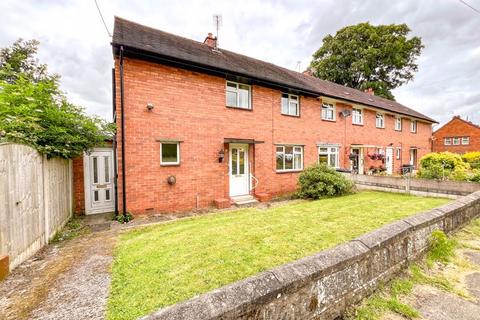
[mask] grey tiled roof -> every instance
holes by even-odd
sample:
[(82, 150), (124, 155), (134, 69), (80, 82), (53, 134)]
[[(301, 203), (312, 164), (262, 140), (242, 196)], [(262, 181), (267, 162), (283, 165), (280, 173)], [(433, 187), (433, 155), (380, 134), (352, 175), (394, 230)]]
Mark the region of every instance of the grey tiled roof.
[(215, 50), (203, 43), (168, 33), (117, 17), (115, 17), (114, 31), (112, 43), (113, 47), (122, 45), (126, 48), (135, 49), (165, 58), (169, 58), (190, 64), (207, 67), (233, 74), (248, 77), (265, 82), (322, 95), (338, 98), (392, 112), (410, 116), (432, 122), (437, 121), (397, 102), (386, 99), (357, 90), (297, 72), (263, 61), (223, 49)]

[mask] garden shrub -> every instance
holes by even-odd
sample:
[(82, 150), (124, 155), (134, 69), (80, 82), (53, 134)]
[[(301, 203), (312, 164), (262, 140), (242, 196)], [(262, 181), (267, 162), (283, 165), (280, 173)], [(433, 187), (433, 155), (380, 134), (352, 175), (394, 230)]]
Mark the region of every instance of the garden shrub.
[(475, 169), (477, 170), (473, 170), (471, 174), (468, 178), (468, 181), (480, 183), (480, 169)]
[(346, 194), (352, 192), (354, 186), (353, 182), (348, 179), (343, 175), (327, 165), (322, 163), (308, 168), (300, 174), (298, 184), (299, 182), (299, 188), (297, 195), (302, 198), (318, 199), (325, 196), (336, 196)]
[(469, 164), (463, 161), (460, 155), (448, 152), (443, 152), (439, 153), (429, 153), (420, 159), (420, 169), (417, 175), (422, 178), (433, 179), (439, 179), (444, 180), (444, 179), (461, 181), (463, 180), (467, 180), (468, 172), (470, 167)]
[(465, 153), (462, 157), (463, 161), (469, 164), (472, 169), (480, 169), (480, 151), (474, 151), (476, 152), (471, 152)]

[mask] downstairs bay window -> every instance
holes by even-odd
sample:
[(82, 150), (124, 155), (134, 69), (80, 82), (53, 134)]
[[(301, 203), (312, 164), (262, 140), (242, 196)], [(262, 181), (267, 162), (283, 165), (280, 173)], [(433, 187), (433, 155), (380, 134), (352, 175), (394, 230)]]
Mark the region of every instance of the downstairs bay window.
[(276, 171), (279, 172), (298, 171), (303, 170), (303, 146), (287, 145), (276, 145)]

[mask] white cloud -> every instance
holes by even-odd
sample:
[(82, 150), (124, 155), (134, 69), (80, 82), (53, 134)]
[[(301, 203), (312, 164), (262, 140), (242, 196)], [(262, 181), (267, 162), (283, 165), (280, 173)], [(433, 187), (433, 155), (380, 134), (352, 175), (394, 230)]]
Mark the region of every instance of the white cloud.
[[(421, 36), (426, 47), (419, 61), (419, 70), (414, 81), (394, 91), (398, 101), (443, 122), (448, 121), (453, 114), (459, 114), (480, 124), (480, 32), (480, 15), (456, 1), (415, 0), (390, 2), (380, 0), (372, 1), (307, 1), (250, 0), (244, 1), (112, 1), (98, 0), (109, 28), (113, 32), (113, 16), (117, 15), (144, 24), (193, 39), (202, 41), (207, 33), (213, 31), (213, 13), (220, 13), (223, 17), (223, 24), (220, 30), (220, 45), (224, 48), (293, 69), (300, 60), (302, 68), (308, 66), (312, 54), (321, 44), (323, 37), (347, 25), (368, 21), (374, 24), (407, 23), (412, 30), (412, 34)], [(0, 3), (2, 15), (2, 28), (0, 32), (0, 47), (7, 46), (20, 37), (27, 39), (35, 38), (41, 41), (40, 60), (48, 64), (51, 71), (62, 75), (62, 87), (67, 93), (71, 101), (85, 107), (89, 113), (111, 119), (111, 78), (112, 58), (110, 42), (93, 1), (77, 0), (51, 1), (23, 1), (5, 0)], [(480, 7), (480, 0), (471, 0), (472, 5)]]

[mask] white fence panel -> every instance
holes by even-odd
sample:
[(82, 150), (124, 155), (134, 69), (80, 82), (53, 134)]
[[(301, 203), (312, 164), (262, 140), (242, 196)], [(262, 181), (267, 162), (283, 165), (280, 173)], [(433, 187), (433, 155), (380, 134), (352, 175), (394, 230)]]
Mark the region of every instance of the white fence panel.
[(32, 148), (27, 146), (7, 143), (8, 144), (0, 144), (0, 255), (8, 255), (10, 259), (10, 269), (12, 269), (27, 259), (46, 244), (54, 235), (68, 220), (72, 214), (72, 170), (71, 161), (62, 159), (54, 159), (48, 160)]

